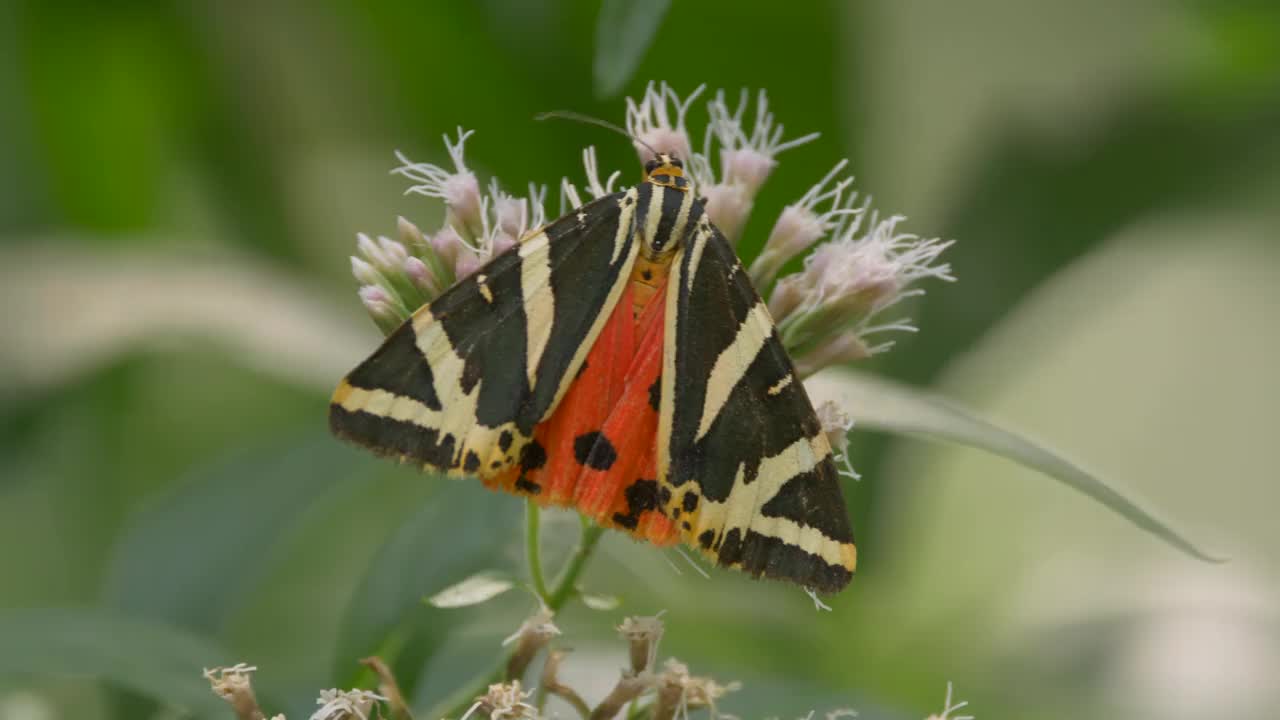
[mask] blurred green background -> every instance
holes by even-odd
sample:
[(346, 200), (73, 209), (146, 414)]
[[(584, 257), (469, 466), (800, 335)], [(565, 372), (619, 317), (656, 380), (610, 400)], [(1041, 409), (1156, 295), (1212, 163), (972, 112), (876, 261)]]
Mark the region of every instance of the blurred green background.
[[(764, 191), (740, 251), (754, 255), (778, 212), (845, 155), (879, 209), (911, 215), (908, 231), (959, 239), (948, 255), (961, 282), (935, 286), (911, 312), (922, 331), (870, 365), (876, 371), (950, 396), (997, 422), (1039, 438), (1151, 502), (1232, 562), (1214, 567), (1186, 558), (1094, 503), (1031, 471), (976, 451), (855, 432), (854, 460), (865, 479), (846, 487), (860, 541), (860, 575), (822, 614), (797, 590), (716, 571), (705, 581), (676, 558), (610, 534), (585, 577), (588, 588), (624, 599), (612, 613), (574, 607), (558, 618), (572, 655), (565, 674), (597, 700), (625, 660), (611, 628), (623, 615), (667, 610), (663, 653), (744, 688), (721, 707), (742, 717), (793, 716), (851, 705), (870, 718), (919, 718), (939, 710), (948, 679), (979, 718), (1274, 718), (1280, 703), (1280, 487), (1274, 454), (1280, 418), (1280, 3), (875, 0), (863, 2), (675, 2), (623, 96), (663, 78), (683, 94), (697, 86), (767, 88), (777, 117), (795, 134), (821, 130), (821, 140), (786, 154)], [(347, 263), (356, 231), (393, 234), (397, 214), (433, 230), (442, 212), (389, 174), (397, 147), (414, 159), (444, 161), (441, 133), (474, 127), (467, 158), (483, 182), (496, 173), (509, 190), (580, 175), (579, 149), (596, 144), (605, 169), (635, 170), (627, 142), (589, 126), (531, 121), (536, 112), (566, 107), (621, 122), (623, 99), (592, 94), (597, 2), (266, 2), (0, 1), (0, 612), (0, 719), (183, 716), (231, 717), (202, 687), (199, 666), (250, 661), (269, 709), (306, 718), (318, 689), (352, 682), (358, 657), (399, 647), (397, 672), (423, 708), (487, 665), (533, 603), (520, 592), (471, 609), (431, 610), (419, 598), (484, 568), (520, 568), (520, 501), (378, 462), (327, 437), (324, 415), (329, 387), (380, 339), (357, 302)], [(574, 535), (571, 515), (547, 519), (552, 563)], [(813, 392), (839, 396), (840, 377), (825, 376)]]

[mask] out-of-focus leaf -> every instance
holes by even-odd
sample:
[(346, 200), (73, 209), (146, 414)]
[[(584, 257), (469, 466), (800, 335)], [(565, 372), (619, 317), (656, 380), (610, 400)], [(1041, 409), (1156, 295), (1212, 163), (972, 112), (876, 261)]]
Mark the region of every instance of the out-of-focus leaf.
[(581, 593), (580, 597), (584, 605), (590, 609), (600, 611), (611, 611), (617, 609), (622, 603), (621, 598), (615, 595), (591, 593)]
[(230, 713), (225, 703), (211, 693), (208, 681), (202, 677), (202, 668), (234, 663), (227, 652), (209, 640), (161, 623), (142, 621), (95, 610), (66, 609), (0, 610), (0, 676), (91, 676), (203, 717), (226, 717)]
[(427, 599), (428, 604), (438, 608), (459, 608), (483, 603), (511, 589), (516, 584), (503, 573), (485, 571), (471, 576), (434, 594)]
[(328, 388), (377, 343), (376, 334), (359, 322), (354, 303), (344, 305), (298, 282), (295, 277), (234, 257), (204, 258), (198, 263), (156, 253), (97, 253), (84, 249), (62, 249), (79, 238), (43, 237), (32, 240), (42, 249), (0, 248), (0, 305), (23, 309), (0, 317), (0, 363), (7, 371), (0, 379), (0, 389), (56, 386), (141, 345), (197, 340), (227, 348), (237, 362), (295, 383)]
[[(335, 684), (342, 687), (352, 684), (354, 660), (373, 654), (381, 656), (392, 668), (403, 685), (410, 683), (450, 631), (450, 624), (442, 622), (437, 610), (423, 603), (421, 599), (460, 577), (499, 565), (508, 539), (522, 527), (519, 518), (521, 504), (487, 493), (473, 483), (435, 479), (442, 486), (420, 510), (403, 524), (377, 554), (352, 598), (339, 629), (335, 655)], [(403, 687), (404, 692), (412, 697), (413, 687)]]
[(866, 373), (849, 371), (818, 378), (816, 384), (825, 388), (819, 395), (842, 397), (842, 405), (853, 417), (858, 426), (947, 440), (983, 449), (1015, 461), (1060, 481), (1100, 502), (1138, 526), (1193, 557), (1216, 563), (1223, 560), (1203, 551), (1151, 511), (1098, 477), (1029, 439), (995, 426), (968, 413), (940, 397)]
[(604, 0), (598, 18), (595, 39), (594, 72), (594, 87), (597, 97), (605, 98), (616, 94), (632, 76), (653, 40), (670, 5), (670, 0)]
[(314, 437), (293, 444), (243, 452), (217, 465), (197, 472), (139, 517), (116, 548), (103, 596), (107, 605), (141, 616), (166, 619), (184, 626), (210, 632), (216, 631), (261, 578), (274, 556), (272, 550), (287, 536), (313, 500), (342, 482), (355, 478), (356, 453), (327, 437)]

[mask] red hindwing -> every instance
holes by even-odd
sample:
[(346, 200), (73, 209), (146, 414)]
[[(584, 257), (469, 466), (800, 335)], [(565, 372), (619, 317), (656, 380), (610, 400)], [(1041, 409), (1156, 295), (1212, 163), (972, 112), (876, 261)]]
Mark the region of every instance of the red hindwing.
[(631, 283), (627, 285), (580, 371), (552, 416), (535, 428), (533, 441), (514, 468), (489, 482), (490, 487), (533, 497), (541, 505), (571, 506), (601, 525), (625, 530), (637, 537), (663, 546), (679, 541), (677, 528), (657, 509), (662, 507), (656, 465), (660, 373), (662, 369), (665, 297), (664, 288), (659, 288), (636, 318)]

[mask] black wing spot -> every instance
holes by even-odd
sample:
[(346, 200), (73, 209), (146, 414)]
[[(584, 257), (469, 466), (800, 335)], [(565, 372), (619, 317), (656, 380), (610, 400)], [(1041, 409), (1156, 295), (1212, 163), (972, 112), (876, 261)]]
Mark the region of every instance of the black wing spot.
[(655, 380), (648, 390), (649, 404), (654, 411), (660, 411), (661, 389), (661, 374)]
[(698, 539), (699, 545), (704, 549), (710, 549), (715, 539), (715, 531), (709, 529), (699, 534)]
[(687, 531), (691, 529), (691, 525), (689, 521), (683, 521), (682, 524), (683, 529)]
[(578, 436), (574, 441), (574, 451), (576, 460), (581, 464), (594, 470), (607, 471), (617, 459), (617, 454), (616, 450), (608, 438), (598, 431), (592, 431)]
[(683, 496), (682, 501), (683, 510), (687, 513), (691, 513), (695, 511), (698, 505), (699, 496), (693, 490), (687, 490)]
[(625, 489), (624, 495), (628, 505), (628, 513), (624, 515), (620, 513), (614, 513), (613, 520), (620, 526), (633, 530), (637, 527), (642, 512), (658, 510), (658, 502), (659, 494), (656, 480), (639, 479)]
[(499, 469), (502, 465), (502, 460), (493, 460), (490, 465), (491, 469)]
[(531, 495), (536, 495), (540, 493), (542, 489), (540, 484), (531, 481), (521, 475), (515, 482), (515, 488), (520, 491), (524, 492)]
[(743, 551), (741, 531), (737, 528), (733, 528), (726, 533), (722, 539), (718, 552), (717, 561), (723, 565), (733, 565), (741, 562)]
[(520, 465), (523, 470), (528, 471), (538, 470), (544, 466), (547, 460), (547, 455), (545, 450), (537, 440), (531, 440), (528, 444), (523, 447), (520, 453)]
[(513, 440), (513, 436), (511, 432), (507, 430), (503, 430), (500, 434), (498, 440), (498, 445), (501, 451), (505, 453), (509, 450)]
[(474, 473), (479, 468), (481, 461), (478, 455), (473, 451), (467, 450), (465, 460), (463, 466), (463, 470), (468, 473)]
[(662, 508), (669, 504), (671, 497), (671, 489), (663, 485), (659, 492), (659, 504)]

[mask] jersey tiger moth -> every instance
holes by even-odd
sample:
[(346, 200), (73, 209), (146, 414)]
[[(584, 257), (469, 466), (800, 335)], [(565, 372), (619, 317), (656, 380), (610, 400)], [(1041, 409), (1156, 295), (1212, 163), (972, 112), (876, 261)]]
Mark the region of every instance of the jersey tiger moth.
[(330, 426), (335, 434), (380, 454), (453, 475), (477, 476), (489, 487), (530, 497), (540, 504), (573, 507), (594, 521), (663, 547), (683, 540), (724, 566), (829, 592), (846, 587), (856, 566), (856, 552), (831, 448), (766, 308), (727, 240), (708, 218), (678, 157), (658, 153), (639, 185), (592, 201), (537, 230), (413, 314), (339, 384), (330, 401)]

